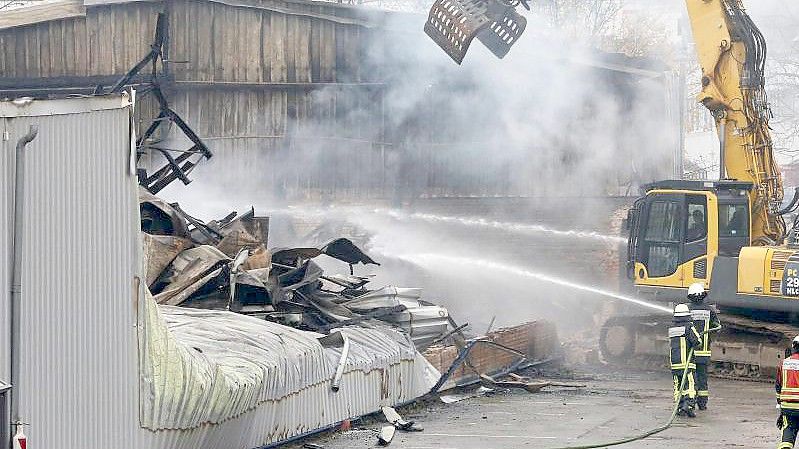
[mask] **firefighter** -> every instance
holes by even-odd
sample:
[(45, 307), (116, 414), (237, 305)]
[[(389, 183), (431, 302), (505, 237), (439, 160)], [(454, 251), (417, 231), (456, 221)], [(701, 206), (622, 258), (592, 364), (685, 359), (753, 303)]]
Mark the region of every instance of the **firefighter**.
[(781, 442), (778, 446), (778, 449), (793, 449), (799, 427), (799, 335), (792, 340), (791, 355), (782, 361), (778, 370), (776, 384), (777, 400), (780, 410), (780, 415), (777, 421), (777, 425), (781, 432)]
[(701, 338), (700, 346), (694, 351), (694, 361), (696, 365), (695, 377), (697, 393), (697, 403), (699, 410), (705, 410), (709, 399), (708, 378), (708, 366), (711, 356), (711, 340), (710, 333), (721, 329), (721, 324), (714, 306), (703, 303), (707, 294), (702, 283), (693, 283), (688, 290), (688, 298), (691, 302), (690, 306), (693, 323)]
[[(673, 322), (668, 331), (670, 343), (670, 358), (673, 381), (675, 402), (679, 401), (678, 414), (693, 418), (696, 416), (694, 410), (696, 395), (694, 373), (696, 366), (693, 361), (691, 351), (700, 347), (701, 338), (692, 321), (690, 309), (687, 304), (679, 304), (675, 307)], [(686, 378), (685, 384), (681, 385), (684, 374)]]

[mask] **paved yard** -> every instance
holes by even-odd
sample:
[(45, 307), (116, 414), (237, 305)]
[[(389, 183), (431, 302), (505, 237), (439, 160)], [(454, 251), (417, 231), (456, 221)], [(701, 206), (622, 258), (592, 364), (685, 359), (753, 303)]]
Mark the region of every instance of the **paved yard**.
[[(398, 433), (390, 447), (406, 449), (423, 449), (552, 448), (609, 441), (638, 433), (658, 426), (669, 417), (671, 402), (670, 379), (661, 373), (622, 374), (606, 372), (578, 382), (588, 385), (583, 389), (551, 388), (536, 394), (517, 391), (469, 399), (449, 405), (437, 402), (400, 410), (407, 419), (415, 421), (425, 428), (423, 433)], [(673, 427), (653, 437), (618, 447), (635, 448), (769, 448), (776, 447), (776, 435), (773, 385), (764, 383), (740, 382), (711, 379), (711, 407), (695, 419), (679, 418)], [(368, 419), (353, 426), (353, 430), (322, 435), (305, 441), (321, 445), (327, 449), (356, 449), (376, 446), (376, 433), (382, 423)]]

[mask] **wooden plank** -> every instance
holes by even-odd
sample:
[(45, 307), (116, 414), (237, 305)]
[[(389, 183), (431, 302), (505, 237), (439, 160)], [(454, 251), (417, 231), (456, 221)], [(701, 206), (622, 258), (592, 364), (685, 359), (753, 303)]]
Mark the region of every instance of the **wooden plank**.
[(247, 122), (247, 128), (244, 132), (249, 135), (259, 134), (258, 129), (258, 118), (262, 116), (260, 113), (262, 110), (258, 108), (258, 93), (255, 89), (251, 89), (247, 91), (247, 111), (258, 111), (258, 114), (247, 114), (248, 119)]
[(96, 74), (100, 73), (99, 69), (100, 65), (100, 51), (99, 36), (100, 32), (99, 27), (99, 13), (98, 8), (92, 8), (87, 11), (86, 20), (86, 30), (88, 45), (87, 73)]
[(12, 54), (14, 50), (14, 47), (10, 45), (7, 34), (0, 32), (0, 77), (11, 77), (8, 73), (8, 63), (10, 54)]
[(336, 81), (344, 82), (348, 82), (348, 74), (346, 64), (346, 46), (348, 42), (346, 32), (346, 26), (339, 24), (334, 24), (335, 42), (335, 55)]
[(77, 72), (76, 40), (76, 34), (75, 30), (78, 25), (78, 20), (71, 20), (63, 21), (61, 28), (61, 40), (63, 47), (63, 74), (68, 75), (73, 75), (78, 76), (83, 74)]
[(328, 21), (322, 21), (321, 26), (320, 59), (320, 82), (335, 82), (336, 46), (335, 23)]
[[(185, 21), (180, 23), (184, 30), (183, 34), (185, 41), (183, 44), (183, 51), (181, 59), (190, 61), (186, 64), (180, 64), (178, 68), (172, 67), (177, 73), (181, 73), (178, 79), (195, 79), (201, 69), (199, 54), (199, 39), (205, 32), (201, 30), (200, 17), (200, 12), (196, 2), (192, 1), (185, 1), (179, 4), (184, 6), (186, 13)], [(202, 50), (207, 53), (208, 49), (207, 47)]]
[(285, 38), (286, 50), (286, 54), (287, 80), (290, 82), (296, 82), (296, 37), (297, 33), (298, 17), (294, 16), (286, 16), (286, 34)]
[(240, 79), (238, 76), (239, 61), (242, 56), (242, 48), (238, 45), (240, 42), (240, 36), (243, 31), (238, 29), (238, 12), (240, 8), (225, 6), (223, 8), (224, 16), (223, 41), (222, 41), (224, 52), (223, 67), (224, 81), (236, 81)]
[(286, 14), (274, 13), (271, 14), (270, 40), (269, 47), (270, 51), (269, 56), (271, 63), (271, 75), (270, 80), (273, 82), (287, 82), (286, 52), (285, 50), (286, 20)]
[(139, 35), (140, 22), (142, 19), (142, 10), (136, 3), (124, 5), (122, 10), (118, 11), (116, 19), (115, 28), (117, 36), (122, 35), (123, 42), (118, 42), (118, 38), (115, 38), (115, 52), (119, 55), (115, 69), (116, 74), (124, 74), (137, 63), (143, 54), (140, 50), (140, 43), (147, 37)]
[(238, 91), (235, 91), (226, 95), (227, 98), (223, 99), (219, 93), (215, 93), (214, 100), (221, 104), (221, 109), (222, 111), (220, 119), (221, 125), (220, 133), (215, 135), (224, 136), (230, 136), (234, 134), (236, 127), (236, 121), (235, 112), (237, 101)]
[(43, 22), (35, 26), (39, 44), (39, 76), (44, 77), (50, 76), (50, 43), (49, 22)]
[(350, 82), (359, 82), (361, 77), (360, 74), (361, 54), (360, 50), (361, 42), (361, 27), (355, 26), (347, 26), (348, 44), (346, 48), (345, 57), (347, 64), (347, 69), (349, 72), (349, 76)]
[(50, 65), (49, 76), (59, 76), (65, 74), (64, 57), (64, 50), (65, 44), (63, 39), (62, 30), (65, 24), (64, 20), (49, 22), (47, 29), (50, 52), (49, 67)]
[(87, 32), (87, 22), (86, 18), (78, 18), (73, 23), (74, 27), (75, 53), (75, 71), (77, 75), (88, 75), (89, 54), (90, 50)]
[(11, 71), (15, 77), (22, 77), (27, 76), (25, 68), (26, 54), (26, 48), (24, 36), (22, 33), (18, 34), (15, 33), (10, 35), (12, 42), (9, 43), (15, 45), (13, 70)]
[(256, 111), (250, 109), (249, 100), (249, 90), (236, 90), (234, 109), (235, 115), (235, 135), (239, 136), (246, 135), (249, 128), (250, 115), (255, 115)]
[(297, 82), (311, 82), (311, 65), (310, 61), (311, 57), (310, 51), (311, 31), (311, 20), (307, 18), (297, 17), (297, 32), (295, 36), (295, 78)]
[(191, 52), (191, 56), (194, 62), (193, 66), (197, 78), (202, 81), (210, 81), (214, 75), (214, 55), (213, 40), (214, 36), (213, 21), (213, 4), (197, 2), (192, 1), (196, 8), (199, 19), (197, 24), (198, 32), (198, 45), (187, 44), (192, 48)]
[(196, 53), (192, 53), (192, 49), (196, 51), (198, 45), (197, 38), (197, 30), (199, 26), (197, 15), (197, 9), (195, 3), (190, 1), (181, 1), (173, 3), (172, 11), (172, 23), (171, 36), (172, 54), (169, 56), (176, 61), (190, 61), (185, 64), (171, 64), (170, 69), (177, 80), (182, 81), (193, 79), (190, 74), (195, 73), (197, 69), (197, 64)]
[(261, 21), (262, 17), (260, 11), (249, 10), (250, 23), (247, 26), (247, 72), (246, 77), (247, 81), (254, 82), (261, 81)]
[(212, 38), (211, 47), (213, 49), (212, 56), (213, 57), (212, 64), (213, 69), (211, 73), (212, 80), (225, 80), (224, 71), (224, 65), (225, 61), (224, 48), (225, 6), (215, 3), (207, 5), (211, 7)]
[(26, 44), (26, 54), (25, 75), (31, 77), (41, 77), (40, 52), (41, 46), (40, 46), (38, 34), (38, 25), (25, 29), (24, 36)]
[[(312, 83), (320, 81), (320, 61), (321, 39), (321, 20), (314, 18), (310, 20), (311, 33), (309, 47), (310, 45), (309, 51), (311, 78)], [(317, 12), (321, 11), (321, 8), (317, 7), (318, 11)]]
[(99, 37), (99, 55), (100, 57), (98, 74), (109, 75), (114, 74), (114, 60), (116, 56), (114, 53), (114, 45), (113, 38), (114, 32), (113, 15), (112, 10), (113, 6), (104, 7), (100, 7), (99, 18), (99, 28), (101, 33)]
[(262, 11), (261, 16), (260, 51), (261, 73), (260, 78), (261, 82), (272, 82), (271, 71), (272, 64), (271, 55), (271, 47), (272, 43), (271, 32), (271, 20), (272, 13), (266, 11)]

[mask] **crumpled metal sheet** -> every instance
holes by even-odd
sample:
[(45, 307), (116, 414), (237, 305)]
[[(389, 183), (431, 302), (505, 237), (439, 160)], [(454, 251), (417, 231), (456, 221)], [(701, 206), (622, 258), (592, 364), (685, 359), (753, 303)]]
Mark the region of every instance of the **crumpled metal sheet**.
[(227, 264), (230, 260), (226, 255), (214, 247), (207, 245), (202, 245), (182, 252), (175, 258), (170, 267), (171, 273), (165, 281), (168, 285), (159, 293), (155, 295), (155, 300), (160, 304), (168, 303), (173, 305), (178, 304), (204, 285), (209, 280), (220, 272), (222, 266)]
[(218, 232), (225, 237), (215, 246), (230, 257), (234, 257), (241, 249), (246, 248), (251, 250), (261, 246), (265, 247), (268, 241), (269, 217), (255, 217), (253, 208), (246, 213), (237, 217), (230, 222), (219, 228)]
[(148, 286), (152, 285), (163, 271), (175, 258), (179, 254), (184, 250), (192, 246), (192, 242), (187, 238), (164, 235), (153, 235), (142, 232), (143, 250), (147, 258), (146, 275), (146, 282)]
[(160, 235), (171, 235), (181, 237), (187, 237), (189, 236), (187, 223), (181, 215), (170, 205), (165, 201), (147, 191), (146, 189), (140, 187), (139, 192), (139, 204), (142, 223), (142, 230), (146, 233)]
[(348, 301), (344, 305), (348, 308), (357, 312), (363, 312), (377, 308), (386, 307), (390, 307), (398, 305), (403, 305), (407, 307), (419, 307), (422, 294), (422, 288), (406, 288), (390, 286), (386, 286), (378, 290), (373, 291)]
[(337, 238), (324, 245), (320, 248), (308, 247), (286, 248), (276, 248), (272, 250), (272, 261), (284, 265), (296, 265), (300, 261), (312, 259), (324, 254), (341, 261), (353, 265), (358, 263), (380, 265), (372, 259), (350, 240), (346, 238)]
[(323, 253), (329, 256), (353, 265), (358, 263), (380, 265), (372, 259), (350, 240), (346, 238), (338, 238), (324, 245), (321, 249)]
[[(252, 447), (271, 443), (354, 416), (378, 410), (382, 405), (393, 405), (410, 400), (428, 392), (440, 374), (415, 349), (408, 337), (394, 329), (346, 327), (340, 330), (351, 342), (339, 393), (333, 393), (329, 386), (341, 355), (340, 348), (323, 348), (318, 339), (321, 335), (230, 312), (159, 306), (148, 295), (146, 299), (146, 312), (140, 316), (140, 417), (142, 427), (153, 430), (206, 428), (213, 431), (218, 426), (233, 426)], [(269, 409), (271, 421), (241, 429), (231, 419), (247, 413), (261, 414)], [(284, 402), (292, 404), (292, 413), (278, 413)], [(230, 447), (240, 447), (232, 442)]]
[(449, 324), (449, 313), (446, 308), (436, 305), (432, 305), (421, 301), (422, 288), (402, 288), (391, 286), (387, 286), (341, 304), (349, 309), (361, 313), (381, 307), (391, 307), (401, 305), (405, 307), (404, 311), (381, 316), (379, 320), (395, 324), (405, 330), (411, 337), (415, 344), (423, 346), (431, 342), (446, 332)]

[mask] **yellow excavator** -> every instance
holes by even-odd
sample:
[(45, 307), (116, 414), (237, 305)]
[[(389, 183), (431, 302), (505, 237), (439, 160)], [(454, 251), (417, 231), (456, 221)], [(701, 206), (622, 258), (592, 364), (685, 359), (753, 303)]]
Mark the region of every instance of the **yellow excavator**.
[[(634, 281), (636, 293), (640, 298), (673, 303), (684, 302), (688, 286), (701, 282), (709, 292), (706, 301), (716, 304), (725, 313), (721, 319), (728, 325), (714, 342), (713, 370), (718, 374), (735, 377), (756, 378), (772, 376), (792, 338), (799, 333), (799, 329), (789, 324), (799, 311), (799, 248), (786, 243), (787, 232), (784, 216), (796, 210), (797, 196), (784, 208), (782, 178), (775, 160), (768, 122), (771, 115), (764, 87), (766, 46), (763, 36), (747, 14), (740, 0), (686, 0), (702, 74), (699, 101), (711, 112), (715, 120), (720, 143), (720, 180), (695, 181), (677, 180), (655, 182), (644, 187), (646, 194), (635, 202), (628, 215), (629, 238), (627, 252), (628, 276)], [(607, 358), (650, 357), (657, 361), (665, 344), (663, 319), (650, 317), (621, 317), (605, 323), (601, 332), (601, 350)]]
[[(799, 333), (799, 328), (788, 324), (799, 312), (799, 248), (786, 243), (785, 214), (796, 211), (799, 195), (783, 208), (783, 184), (775, 159), (768, 124), (771, 114), (764, 87), (766, 44), (763, 36), (746, 12), (740, 0), (685, 0), (702, 71), (700, 101), (714, 116), (720, 142), (720, 180), (665, 180), (644, 186), (645, 194), (635, 202), (628, 215), (627, 275), (633, 282), (638, 297), (673, 304), (686, 301), (687, 287), (700, 281), (708, 291), (707, 302), (716, 304), (724, 313), (721, 317), (726, 327), (714, 340), (712, 373), (739, 378), (767, 378), (772, 376), (792, 338)], [(501, 58), (524, 30), (524, 19), (513, 10), (519, 2), (504, 0), (436, 0), (424, 30), (459, 64), (474, 36)], [(662, 365), (667, 349), (668, 317), (658, 316), (620, 316), (605, 323), (600, 331), (600, 349), (605, 358), (629, 362), (633, 356)]]

